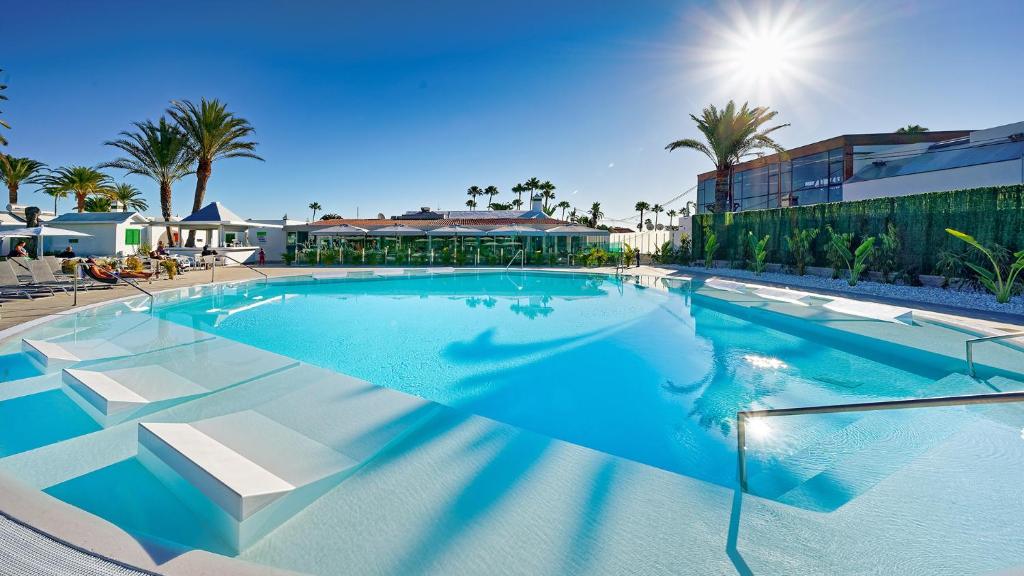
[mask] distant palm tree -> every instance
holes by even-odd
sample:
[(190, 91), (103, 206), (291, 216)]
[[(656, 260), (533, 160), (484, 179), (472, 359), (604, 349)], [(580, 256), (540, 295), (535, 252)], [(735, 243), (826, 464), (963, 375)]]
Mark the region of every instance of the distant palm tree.
[(510, 190), (518, 196), (512, 203), (517, 209), (521, 209), (523, 203), (522, 198), (522, 194), (529, 189), (522, 183), (518, 183), (510, 189)]
[(139, 190), (131, 184), (123, 183), (118, 183), (113, 189), (110, 194), (110, 198), (118, 202), (121, 206), (123, 213), (131, 210), (140, 212), (148, 210), (149, 206)]
[(660, 212), (664, 212), (664, 208), (659, 204), (654, 204), (650, 209), (655, 215), (654, 224), (656, 231), (657, 229), (658, 220)]
[(669, 228), (675, 230), (675, 218), (679, 213), (674, 209), (669, 209), (666, 213), (670, 220)]
[(42, 192), (54, 198), (54, 213), (58, 214), (58, 200), (63, 199), (68, 197), (69, 191), (65, 189), (55, 188), (48, 188), (44, 185), (43, 187), (37, 190), (37, 192)]
[(84, 206), (86, 212), (111, 212), (111, 196), (97, 195), (86, 198)]
[(112, 189), (112, 182), (109, 176), (92, 167), (77, 166), (62, 167), (40, 178), (40, 183), (44, 191), (55, 197), (55, 206), (57, 197), (66, 197), (69, 193), (75, 195), (78, 213), (84, 212), (86, 199), (91, 196), (98, 195), (107, 196)]
[[(188, 101), (172, 101), (167, 113), (187, 137), (198, 165), (195, 172), (197, 177), (192, 213), (202, 208), (208, 181), (212, 173), (212, 164), (216, 159), (241, 157), (264, 160), (253, 152), (258, 143), (245, 140), (254, 134), (254, 130), (247, 120), (227, 111), (226, 104), (216, 99), (210, 100), (203, 98), (198, 105)], [(190, 230), (185, 246), (195, 246), (195, 230)]]
[(547, 213), (548, 209), (549, 201), (554, 200), (556, 196), (555, 193), (556, 186), (549, 181), (544, 181), (539, 188), (544, 201), (542, 209)]
[[(475, 210), (475, 208), (477, 205), (476, 198), (484, 194), (484, 192), (479, 186), (473, 185), (467, 189), (467, 194), (473, 202), (473, 206), (471, 208)], [(469, 202), (465, 205), (469, 206)]]
[(18, 204), (18, 192), (21, 184), (39, 184), (42, 172), (45, 167), (43, 163), (27, 158), (18, 158), (0, 154), (0, 181), (6, 184), (9, 194), (9, 204)]
[(513, 203), (505, 203), (493, 202), (491, 205), (491, 209), (496, 211), (503, 210), (513, 210)]
[(316, 221), (316, 212), (322, 209), (322, 206), (318, 202), (314, 201), (308, 205), (308, 208), (312, 210), (312, 216), (311, 221)]
[(674, 141), (666, 146), (666, 150), (689, 149), (702, 152), (714, 162), (716, 171), (714, 212), (725, 212), (730, 203), (730, 173), (733, 166), (749, 156), (763, 154), (765, 150), (772, 150), (785, 157), (785, 149), (774, 141), (769, 134), (790, 124), (785, 124), (764, 128), (778, 113), (766, 107), (749, 108), (746, 102), (739, 109), (731, 99), (721, 111), (713, 105), (704, 108), (701, 118), (690, 114), (706, 141), (686, 139)]
[(896, 132), (898, 134), (917, 134), (927, 132), (929, 131), (929, 129), (920, 125), (916, 124), (912, 124), (904, 127), (899, 128)]
[[(196, 159), (196, 152), (185, 133), (178, 127), (162, 116), (156, 125), (151, 121), (132, 123), (138, 130), (134, 132), (124, 131), (120, 133), (123, 138), (113, 141), (108, 141), (104, 144), (114, 147), (129, 155), (103, 164), (102, 166), (126, 170), (128, 174), (135, 174), (149, 177), (159, 184), (161, 212), (165, 222), (170, 222), (172, 203), (172, 184), (185, 176), (193, 173), (192, 167)], [(173, 234), (168, 223), (166, 230), (168, 242), (173, 242)]]
[(570, 209), (569, 214), (569, 222), (573, 222), (577, 221), (577, 208), (574, 207)]
[(529, 197), (532, 203), (534, 193), (540, 189), (541, 183), (538, 178), (532, 177), (524, 183), (524, 186), (529, 193)]
[(639, 218), (640, 222), (637, 228), (638, 230), (642, 230), (644, 217), (644, 212), (650, 209), (650, 205), (644, 201), (638, 201), (635, 205), (634, 209), (639, 212)]
[(343, 219), (342, 215), (335, 213), (329, 213), (321, 215), (321, 220), (326, 220)]
[(565, 211), (570, 208), (571, 208), (571, 204), (567, 201), (564, 200), (559, 202), (556, 206), (556, 208), (560, 208), (562, 211), (561, 218), (564, 222), (565, 218)]
[(465, 204), (468, 207), (472, 210), (473, 210), (477, 207), (477, 203), (474, 199), (470, 198), (472, 199), (467, 200)]
[(591, 209), (587, 212), (590, 216), (591, 227), (596, 227), (599, 220), (604, 217), (604, 213), (601, 211), (601, 207), (600, 202), (593, 202)]
[(491, 185), (486, 187), (483, 192), (488, 198), (487, 208), (492, 210), (493, 198), (495, 195), (499, 194), (499, 189), (495, 186)]
[[(4, 101), (8, 98), (2, 93), (8, 86), (4, 84), (0, 84), (0, 101)], [(0, 117), (0, 127), (10, 129), (10, 125)], [(0, 145), (5, 146), (9, 143), (2, 134), (0, 134)], [(0, 69), (0, 70), (1, 73), (4, 70)]]

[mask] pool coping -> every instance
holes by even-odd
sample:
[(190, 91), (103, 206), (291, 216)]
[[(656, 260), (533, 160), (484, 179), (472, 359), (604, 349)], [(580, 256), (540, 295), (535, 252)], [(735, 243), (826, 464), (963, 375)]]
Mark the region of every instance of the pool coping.
[[(0, 470), (0, 513), (37, 534), (65, 546), (78, 553), (89, 555), (126, 568), (172, 576), (218, 576), (227, 573), (244, 575), (285, 575), (298, 573), (197, 549), (190, 550), (158, 565), (134, 536), (110, 522), (24, 484), (19, 480)], [(1011, 328), (1024, 329), (1022, 325), (997, 323), (987, 319), (943, 313), (908, 305), (905, 301), (895, 299), (890, 302), (911, 308), (916, 313), (982, 335), (991, 334), (993, 330)], [(70, 315), (115, 303), (139, 299), (140, 295), (129, 295), (86, 305), (36, 318), (0, 331), (0, 340), (6, 340), (33, 327)], [(670, 278), (715, 277), (671, 268), (658, 268), (645, 266), (625, 275)], [(607, 269), (562, 269), (525, 267), (518, 270), (526, 272), (546, 272), (611, 276), (616, 273)], [(263, 282), (263, 279), (240, 280), (236, 279), (192, 285), (188, 288)], [(501, 268), (477, 268), (460, 270), (456, 268), (444, 275), (480, 272), (506, 272)], [(817, 295), (850, 297), (854, 295), (806, 289), (801, 291)], [(274, 278), (313, 277), (307, 270), (297, 269), (295, 274), (283, 274)], [(187, 287), (175, 287), (153, 292), (154, 296), (182, 290)], [(779, 287), (778, 283), (743, 280), (747, 284)], [(383, 276), (379, 279), (412, 278), (417, 276)], [(387, 268), (392, 271), (405, 268)]]

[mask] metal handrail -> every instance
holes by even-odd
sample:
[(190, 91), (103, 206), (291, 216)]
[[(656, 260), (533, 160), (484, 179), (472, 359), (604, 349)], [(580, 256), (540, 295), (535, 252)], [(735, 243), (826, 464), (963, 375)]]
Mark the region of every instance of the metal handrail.
[[(269, 276), (263, 272), (258, 269), (238, 260), (231, 257), (227, 255), (221, 255), (222, 257), (235, 263), (245, 267), (263, 276), (265, 285), (269, 281)], [(213, 264), (212, 268), (215, 268), (216, 256), (214, 256)]]
[(506, 268), (507, 271), (514, 262), (517, 257), (520, 257), (521, 267), (522, 269), (525, 265), (525, 257), (523, 249), (519, 249), (507, 265)]
[(1008, 333), (990, 336), (980, 337), (970, 339), (965, 342), (965, 355), (969, 373), (972, 378), (976, 377), (976, 373), (973, 358), (973, 345), (980, 342), (993, 341), (1011, 338), (1024, 337), (1024, 331), (1020, 332)]
[(737, 435), (738, 471), (740, 487), (743, 492), (747, 492), (747, 475), (745, 455), (746, 445), (746, 422), (751, 418), (814, 414), (853, 412), (965, 405), (1005, 403), (1024, 401), (1024, 391), (985, 394), (938, 397), (859, 403), (743, 411), (737, 412)]

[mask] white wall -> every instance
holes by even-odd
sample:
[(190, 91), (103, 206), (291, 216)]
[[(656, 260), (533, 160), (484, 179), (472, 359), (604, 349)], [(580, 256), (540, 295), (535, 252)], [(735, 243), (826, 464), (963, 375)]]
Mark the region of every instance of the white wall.
[(972, 188), (1019, 184), (1024, 183), (1024, 160), (1019, 159), (1009, 161), (942, 170), (855, 182), (843, 183), (843, 201), (849, 201), (882, 197), (897, 196)]
[(76, 254), (81, 257), (96, 256), (130, 255), (136, 252), (137, 246), (129, 246), (125, 244), (125, 233), (127, 229), (139, 229), (143, 243), (147, 239), (143, 226), (134, 224), (94, 223), (62, 223), (60, 227), (66, 229), (89, 234), (89, 237), (75, 237), (76, 243), (69, 243), (72, 238), (64, 237), (56, 237), (46, 238), (44, 245), (44, 251), (58, 252), (70, 245)]
[(667, 241), (672, 241), (674, 246), (678, 245), (680, 235), (682, 231), (671, 231), (667, 230), (655, 231), (649, 231), (645, 230), (641, 232), (629, 233), (614, 233), (610, 234), (609, 243), (626, 243), (635, 249), (639, 249), (644, 254), (651, 254)]

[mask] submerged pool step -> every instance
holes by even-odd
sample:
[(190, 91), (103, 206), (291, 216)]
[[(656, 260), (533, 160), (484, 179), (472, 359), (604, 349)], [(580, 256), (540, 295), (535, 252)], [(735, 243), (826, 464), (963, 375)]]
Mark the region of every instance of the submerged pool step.
[(62, 382), (77, 393), (104, 415), (110, 415), (130, 409), (134, 409), (149, 403), (150, 401), (116, 380), (104, 373), (86, 370), (64, 369), (62, 373)]

